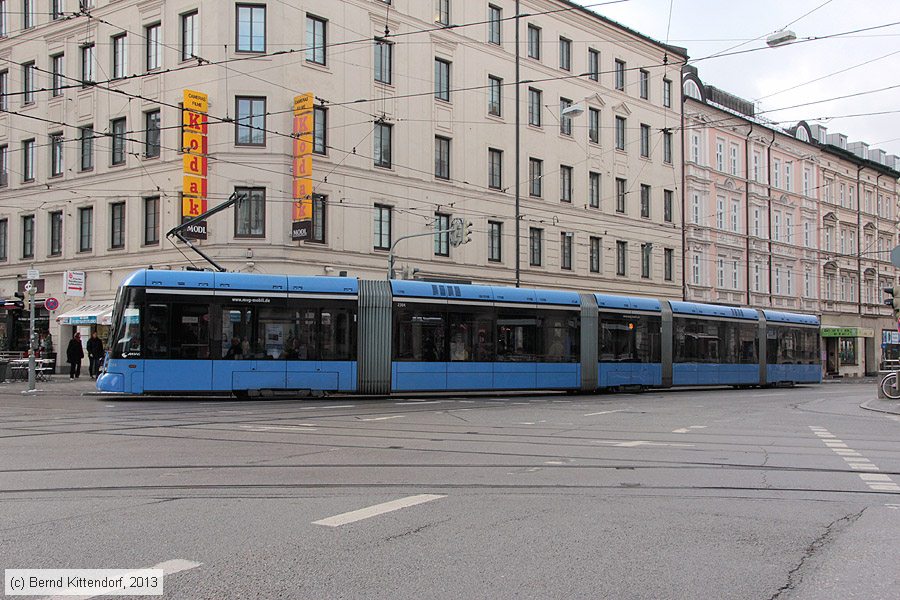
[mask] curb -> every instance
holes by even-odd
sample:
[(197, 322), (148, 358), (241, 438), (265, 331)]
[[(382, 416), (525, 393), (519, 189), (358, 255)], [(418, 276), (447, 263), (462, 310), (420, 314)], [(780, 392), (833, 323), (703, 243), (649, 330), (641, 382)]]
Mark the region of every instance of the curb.
[(896, 402), (892, 407), (878, 407), (870, 405), (874, 402), (887, 402), (883, 400), (870, 400), (858, 405), (861, 409), (888, 414), (895, 414), (900, 415), (900, 402)]

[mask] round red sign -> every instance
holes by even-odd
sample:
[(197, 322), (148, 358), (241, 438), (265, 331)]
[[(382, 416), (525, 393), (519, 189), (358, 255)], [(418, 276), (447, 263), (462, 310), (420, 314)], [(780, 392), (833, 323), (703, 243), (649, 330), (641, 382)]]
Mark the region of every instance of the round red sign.
[(50, 297), (45, 300), (44, 305), (47, 310), (51, 311), (55, 311), (59, 306), (59, 302), (56, 298)]

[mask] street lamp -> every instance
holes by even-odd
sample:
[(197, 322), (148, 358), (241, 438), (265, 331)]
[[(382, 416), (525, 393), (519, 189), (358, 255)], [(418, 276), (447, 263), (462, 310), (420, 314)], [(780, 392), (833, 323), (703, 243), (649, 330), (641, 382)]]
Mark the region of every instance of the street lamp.
[(600, 100), (600, 96), (598, 93), (594, 93), (587, 96), (565, 108), (560, 113), (560, 117), (567, 117), (571, 118), (581, 116), (586, 110), (586, 103), (588, 100), (595, 99)]
[(785, 29), (770, 34), (766, 39), (766, 42), (769, 47), (776, 47), (788, 44), (796, 41), (797, 37), (793, 31)]

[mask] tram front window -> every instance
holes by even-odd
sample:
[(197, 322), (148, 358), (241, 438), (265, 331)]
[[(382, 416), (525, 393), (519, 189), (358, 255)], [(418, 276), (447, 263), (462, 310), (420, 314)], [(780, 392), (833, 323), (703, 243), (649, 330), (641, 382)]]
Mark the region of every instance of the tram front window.
[(112, 358), (141, 358), (141, 305), (143, 298), (143, 290), (129, 289), (119, 314), (119, 318), (113, 338), (115, 342), (112, 351)]

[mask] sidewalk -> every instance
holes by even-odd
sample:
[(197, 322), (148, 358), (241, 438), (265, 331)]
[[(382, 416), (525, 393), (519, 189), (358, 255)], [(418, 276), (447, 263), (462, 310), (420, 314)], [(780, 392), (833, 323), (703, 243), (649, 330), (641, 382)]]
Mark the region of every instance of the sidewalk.
[[(54, 374), (49, 381), (38, 381), (34, 384), (38, 394), (47, 394), (80, 396), (87, 392), (96, 392), (96, 381), (92, 380), (90, 376), (82, 373), (81, 378), (72, 381), (67, 374)], [(29, 388), (27, 380), (8, 380), (0, 383), (0, 395), (20, 395)]]
[(900, 400), (879, 399), (875, 398), (864, 402), (859, 407), (867, 410), (884, 413), (900, 415)]

